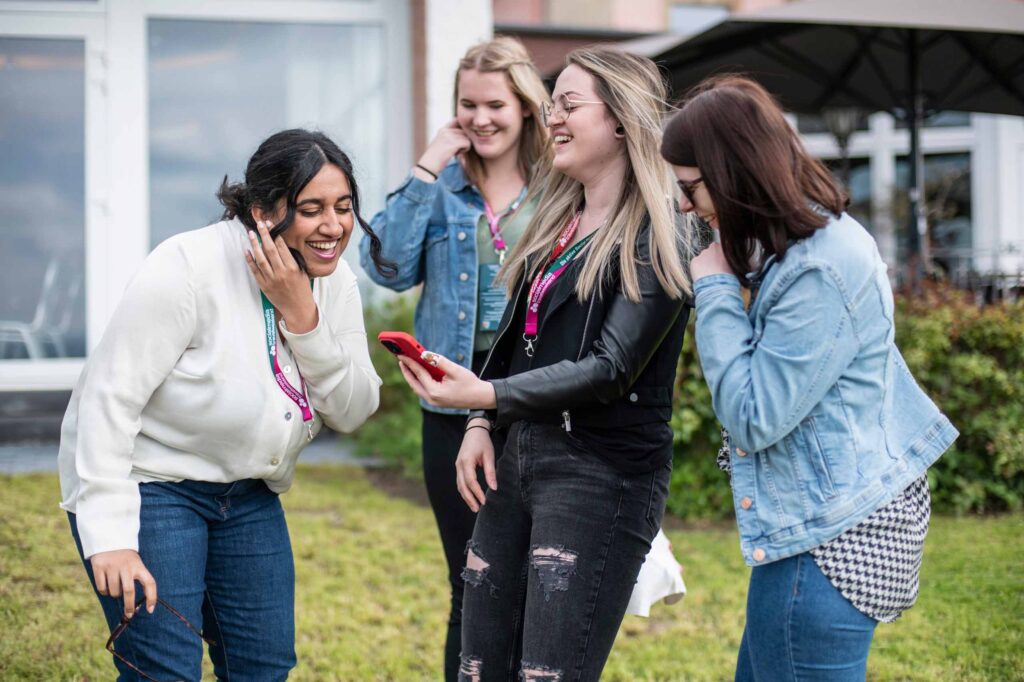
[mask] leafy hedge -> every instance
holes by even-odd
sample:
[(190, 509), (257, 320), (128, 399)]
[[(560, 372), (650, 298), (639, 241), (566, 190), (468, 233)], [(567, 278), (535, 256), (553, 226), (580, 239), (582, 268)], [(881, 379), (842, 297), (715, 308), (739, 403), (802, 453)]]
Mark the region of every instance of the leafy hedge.
[(960, 437), (929, 472), (934, 507), (955, 513), (1019, 510), (1024, 506), (1024, 302), (979, 308), (959, 291), (935, 287), (918, 297), (898, 301), (897, 341), (914, 376), (961, 432)]
[[(935, 510), (957, 513), (1020, 510), (1024, 505), (1024, 303), (978, 308), (953, 289), (931, 289), (920, 297), (897, 300), (897, 342), (918, 382), (962, 432), (959, 440), (929, 471)], [(673, 514), (687, 519), (728, 517), (732, 514), (732, 500), (726, 475), (718, 469), (714, 458), (720, 444), (720, 433), (694, 345), (691, 325), (686, 337), (677, 377), (675, 408), (672, 419), (675, 455), (668, 507)], [(370, 311), (367, 324), (374, 364), (384, 381), (380, 412), (355, 434), (361, 453), (377, 455), (400, 465), (409, 475), (420, 476), (420, 419), (417, 401), (402, 379), (393, 356), (373, 340), (380, 329), (412, 330), (412, 297), (400, 297)]]

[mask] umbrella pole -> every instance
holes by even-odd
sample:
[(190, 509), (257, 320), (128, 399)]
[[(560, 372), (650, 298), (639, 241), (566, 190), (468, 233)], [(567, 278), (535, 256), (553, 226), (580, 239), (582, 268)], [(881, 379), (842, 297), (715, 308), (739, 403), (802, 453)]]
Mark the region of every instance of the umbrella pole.
[(909, 30), (909, 45), (908, 76), (910, 101), (907, 110), (907, 123), (910, 140), (908, 193), (909, 201), (908, 249), (909, 253), (910, 283), (916, 289), (921, 276), (930, 271), (930, 257), (927, 230), (927, 220), (924, 208), (925, 199), (924, 184), (924, 161), (920, 141), (920, 128), (923, 121), (923, 94), (921, 90), (920, 77), (918, 35), (917, 30)]

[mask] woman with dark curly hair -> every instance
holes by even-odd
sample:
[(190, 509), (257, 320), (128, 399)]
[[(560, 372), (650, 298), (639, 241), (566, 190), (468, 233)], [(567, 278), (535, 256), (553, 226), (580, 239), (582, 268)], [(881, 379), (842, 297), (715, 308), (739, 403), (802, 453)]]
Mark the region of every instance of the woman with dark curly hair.
[[(146, 257), (77, 382), (63, 425), (59, 458), (62, 499), (80, 555), (114, 634), (113, 651), (120, 679), (200, 679), (204, 634), (218, 679), (283, 680), (294, 665), (294, 568), (289, 535), (278, 495), (290, 488), (298, 455), (324, 424), (343, 432), (353, 431), (377, 409), (380, 381), (370, 362), (356, 277), (341, 258), (357, 221), (369, 239), (376, 267), (388, 271), (375, 235), (359, 214), (359, 194), (349, 158), (322, 133), (288, 129), (266, 139), (248, 162), (244, 184), (223, 184), (217, 196), (225, 208), (222, 222), (169, 238)], [(145, 595), (136, 600), (136, 581)]]

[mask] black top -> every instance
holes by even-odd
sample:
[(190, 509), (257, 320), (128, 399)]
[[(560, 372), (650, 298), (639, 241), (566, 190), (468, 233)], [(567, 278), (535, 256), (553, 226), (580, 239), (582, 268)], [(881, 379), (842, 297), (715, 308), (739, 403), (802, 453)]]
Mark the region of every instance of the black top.
[(574, 289), (588, 249), (573, 261), (545, 296), (539, 311), (539, 331), (534, 356), (526, 356), (523, 329), (529, 284), (523, 277), (505, 313), (491, 356), (481, 375), (495, 385), (498, 407), (488, 413), (499, 429), (520, 420), (568, 425), (570, 438), (626, 473), (640, 473), (666, 466), (672, 459), (672, 433), (668, 423), (672, 412), (672, 391), (685, 328), (691, 307), (688, 300), (672, 299), (662, 289), (649, 262), (648, 229), (642, 230), (638, 242), (638, 274), (642, 300), (633, 303), (623, 294), (616, 267), (592, 298), (579, 302)]

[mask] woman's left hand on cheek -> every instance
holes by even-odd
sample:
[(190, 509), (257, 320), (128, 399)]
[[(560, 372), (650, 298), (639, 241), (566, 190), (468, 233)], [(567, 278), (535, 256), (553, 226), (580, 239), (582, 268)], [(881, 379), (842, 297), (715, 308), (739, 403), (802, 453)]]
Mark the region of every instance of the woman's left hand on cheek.
[(415, 361), (404, 356), (397, 356), (403, 377), (417, 395), (432, 405), (439, 407), (470, 409), (490, 409), (496, 407), (496, 400), (493, 386), (489, 382), (481, 380), (471, 371), (437, 354), (426, 351), (423, 356), (446, 375), (441, 381), (434, 380), (427, 370)]
[(318, 312), (313, 298), (308, 275), (299, 267), (282, 237), (272, 240), (269, 233), (270, 222), (261, 221), (257, 223), (260, 240), (249, 230), (250, 248), (246, 254), (246, 261), (261, 290), (279, 312), (292, 333), (306, 333), (315, 328), (318, 322)]
[(692, 281), (695, 281), (705, 276), (717, 274), (734, 274), (730, 268), (720, 244), (716, 242), (710, 245), (691, 261), (690, 268)]

